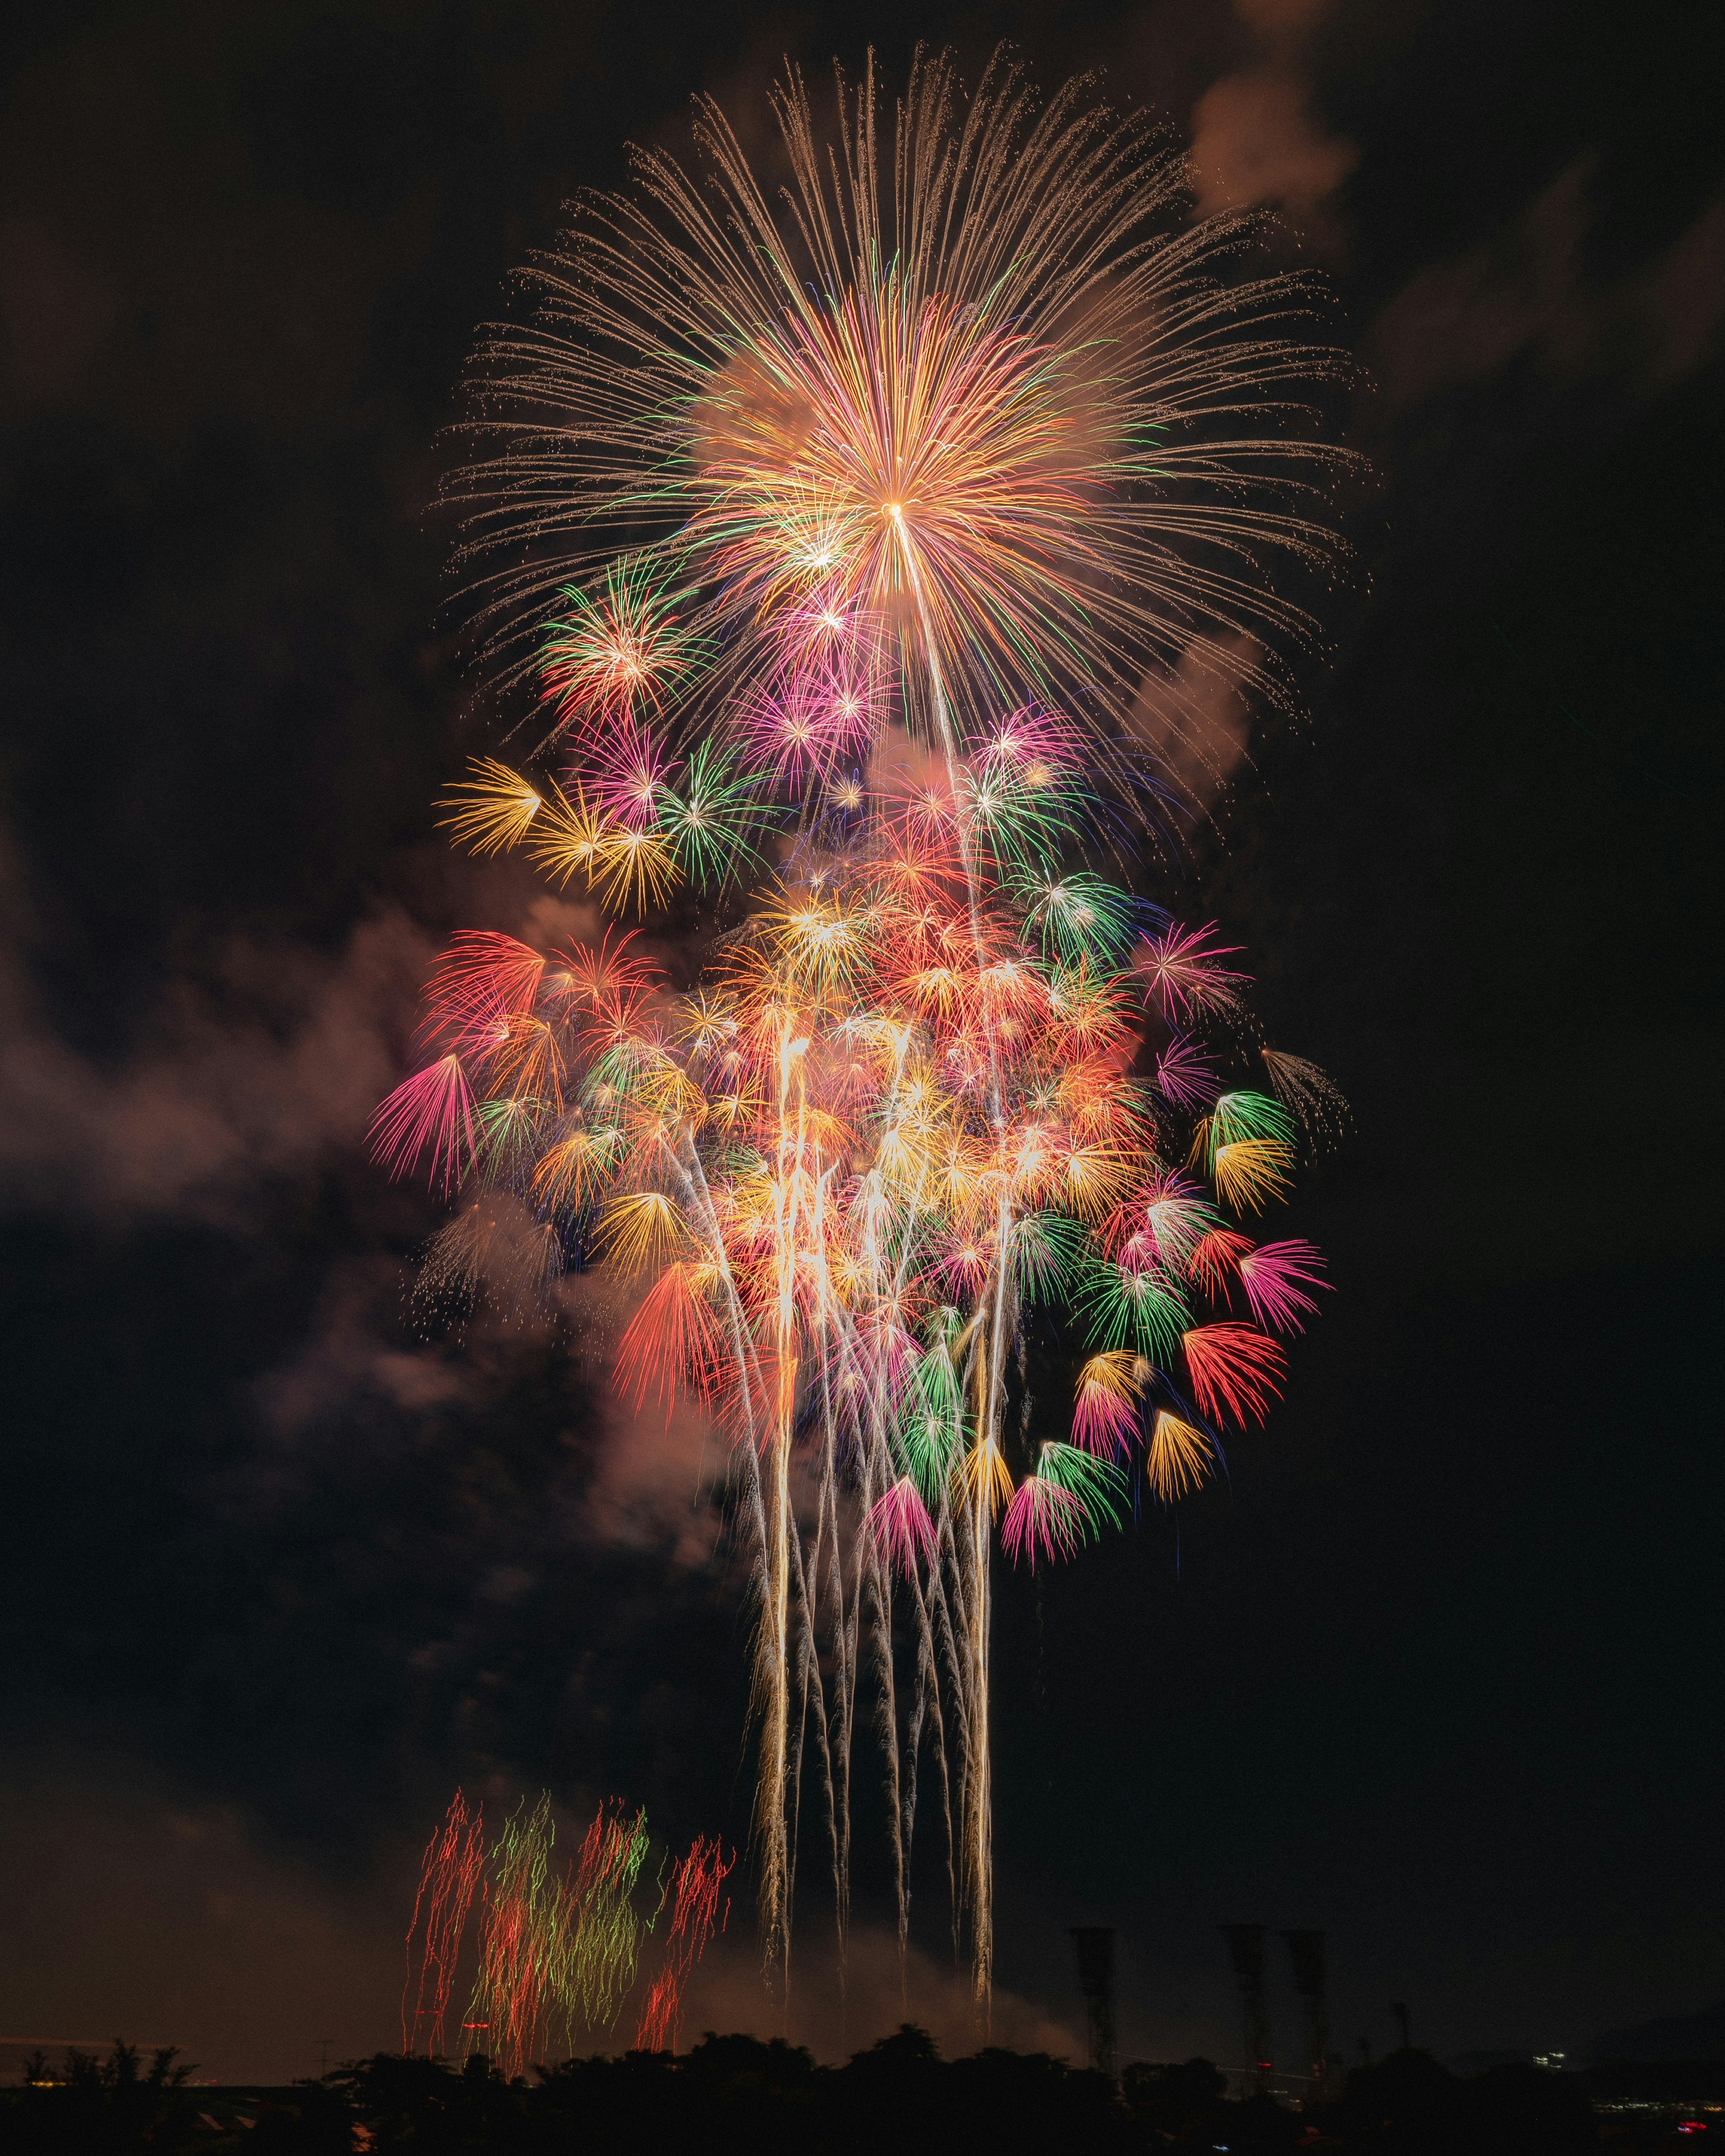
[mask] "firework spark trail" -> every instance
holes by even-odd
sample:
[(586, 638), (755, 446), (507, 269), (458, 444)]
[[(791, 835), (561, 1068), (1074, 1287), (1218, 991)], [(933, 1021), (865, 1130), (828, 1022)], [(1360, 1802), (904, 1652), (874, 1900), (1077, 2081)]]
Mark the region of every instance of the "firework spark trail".
[[(683, 1989), (716, 1925), (722, 1928), (717, 1892), (735, 1860), (723, 1856), (719, 1842), (699, 1837), (675, 1864), (658, 1912), (644, 1917), (635, 1905), (649, 1841), (644, 1811), (627, 1812), (615, 1798), (601, 1805), (562, 1877), (554, 1874), (551, 1858), (557, 1838), (548, 1792), (509, 1819), (488, 1852), (478, 1812), (470, 1815), (459, 1790), (441, 1826), (428, 1843), (408, 1944), (411, 1972), (403, 1994), (403, 2050), (440, 2051), (449, 1994), (476, 1890), (481, 1884), (478, 1957), (470, 2002), (463, 2025), (465, 2052), (485, 2051), (512, 2076), (523, 2071), (560, 2033), (566, 2051), (572, 2051), (577, 2028), (600, 2035), (614, 2026), (634, 1984), (644, 1938), (668, 1904), (672, 1911), (665, 1954), (642, 2010), (642, 2025), (674, 2042)], [(415, 1940), (419, 1943), (417, 1987), (411, 1968)]]
[(716, 1929), (722, 1932), (728, 1918), (729, 1898), (720, 1907), (720, 1890), (733, 1864), (722, 1855), (718, 1841), (698, 1838), (675, 1869), (668, 1893), (672, 1914), (666, 1934), (665, 1959), (643, 2003), (635, 2037), (635, 2049), (649, 2051), (675, 2049), (680, 2028), (684, 1989)]
[[(874, 1686), (903, 1953), (924, 1717), (937, 1729), (954, 1923), (967, 1931), (979, 2018), (988, 2018), (993, 1948), (990, 1647), (993, 1539), (1031, 1567), (1070, 1553), (1117, 1517), (1129, 1473), (1171, 1502), (1209, 1472), (1224, 1419), (1261, 1420), (1284, 1364), (1261, 1325), (1293, 1331), (1314, 1308), (1317, 1255), (1301, 1240), (1254, 1246), (1230, 1220), (1286, 1196), (1298, 1146), (1335, 1135), (1346, 1108), (1314, 1065), (1260, 1048), (1270, 1095), (1223, 1081), (1253, 1030), (1232, 955), (1074, 859), (1155, 821), (1159, 785), (1136, 730), (1144, 696), (1178, 716), (1190, 668), (1286, 702), (1274, 648), (1311, 627), (1264, 565), (1324, 571), (1335, 553), (1319, 490), (1348, 460), (1290, 424), (1343, 362), (1290, 333), (1315, 299), (1302, 278), (1237, 273), (1250, 217), (1187, 223), (1179, 162), (1073, 85), (1040, 110), (1018, 71), (997, 61), (967, 105), (946, 61), (921, 57), (886, 143), (872, 79), (839, 86), (831, 157), (798, 76), (774, 93), (791, 183), (769, 203), (718, 108), (696, 101), (701, 178), (644, 152), (634, 194), (584, 201), (574, 231), (531, 271), (537, 317), (490, 334), (475, 368), (486, 449), (459, 481), (481, 618), (506, 680), (534, 680), (562, 773), (482, 762), (447, 803), (457, 840), (486, 853), (518, 847), (562, 885), (579, 875), (612, 911), (752, 879), (754, 890), (699, 988), (679, 996), (625, 942), (541, 953), (500, 936), (458, 938), (428, 999), (426, 1065), (379, 1110), (376, 1142), (389, 1166), (516, 1197), (543, 1233), (512, 1248), (516, 1278), (551, 1277), (562, 1254), (652, 1281), (616, 1353), (626, 1389), (685, 1388), (736, 1440), (737, 1527), (754, 1586), (755, 1852), (764, 1964), (787, 2000), (803, 1754), (814, 1728), (843, 1965), (859, 1686)], [(1070, 1444), (1029, 1445), (1024, 1357), (1028, 1315), (1044, 1304), (1081, 1312), (1098, 1348), (1081, 1373)], [(463, 1283), (491, 1260), (487, 1215), (474, 1210), (444, 1265)], [(1237, 1289), (1258, 1324), (1199, 1322), (1199, 1296), (1228, 1308)], [(893, 1627), (901, 1612), (915, 1628), (901, 1712)], [(1008, 1435), (1014, 1366), (1025, 1428)]]
[(628, 1818), (614, 1799), (597, 1815), (583, 1840), (573, 1873), (562, 1898), (567, 1911), (567, 1968), (562, 2003), (567, 2018), (578, 2017), (591, 2030), (609, 2029), (633, 1981), (642, 1927), (631, 1898), (649, 1846), (644, 1810)]
[[(485, 1865), (481, 1806), (469, 1814), (462, 1792), (457, 1789), (444, 1822), (428, 1841), (406, 1943), (409, 1970), (403, 1999), (403, 2051), (439, 2056), (444, 2052), (449, 2001), (468, 1916)], [(414, 1982), (414, 1946), (418, 1939), (418, 1982)]]
[(479, 1963), (465, 2025), (470, 2051), (483, 2050), (513, 2076), (541, 2053), (549, 2020), (562, 1995), (567, 1930), (561, 1884), (550, 1873), (550, 1853), (555, 1836), (547, 1794), (530, 1811), (509, 1819), (489, 1855), (481, 1911)]

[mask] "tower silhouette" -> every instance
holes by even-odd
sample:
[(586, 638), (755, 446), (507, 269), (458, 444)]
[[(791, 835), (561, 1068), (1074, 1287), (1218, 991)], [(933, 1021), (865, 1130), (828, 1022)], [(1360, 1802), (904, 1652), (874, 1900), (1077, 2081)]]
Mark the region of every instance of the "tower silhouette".
[(1246, 2062), (1250, 2087), (1255, 2092), (1263, 2092), (1273, 2071), (1268, 2012), (1265, 1986), (1265, 1925), (1250, 1924), (1221, 1927), (1241, 1995)]
[(1294, 1929), (1283, 1932), (1291, 1963), (1294, 1989), (1305, 2005), (1307, 2021), (1307, 2047), (1313, 2098), (1321, 2102), (1327, 2096), (1329, 2041), (1325, 1999), (1326, 1982), (1325, 1933), (1317, 1929)]
[(1075, 1946), (1080, 1984), (1087, 2008), (1090, 2066), (1113, 2079), (1117, 2071), (1114, 2009), (1115, 1969), (1115, 1931), (1111, 1928), (1074, 1928), (1070, 1933)]

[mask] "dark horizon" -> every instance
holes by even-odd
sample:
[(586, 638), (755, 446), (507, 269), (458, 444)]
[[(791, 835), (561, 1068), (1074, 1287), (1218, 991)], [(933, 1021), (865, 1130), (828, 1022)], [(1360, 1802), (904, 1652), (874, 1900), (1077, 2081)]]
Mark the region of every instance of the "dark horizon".
[[(1045, 90), (1087, 66), (1194, 144), (1205, 198), (1267, 201), (1334, 285), (1337, 326), (1367, 374), (1348, 425), (1378, 478), (1345, 506), (1356, 574), (1325, 603), (1329, 652), (1299, 667), (1305, 722), (1264, 721), (1169, 880), (1186, 913), (1246, 947), (1272, 1039), (1326, 1066), (1353, 1103), (1355, 1135), (1308, 1177), (1288, 1228), (1324, 1248), (1333, 1284), (1268, 1430), (1231, 1447), (1226, 1483), (1051, 1573), (1004, 1579), (995, 1636), (999, 2027), (1006, 2041), (1083, 2054), (1070, 1926), (1117, 1928), (1121, 2058), (1236, 2057), (1240, 2039), (1221, 1924), (1271, 1927), (1277, 2059), (1298, 2056), (1281, 1929), (1325, 1929), (1335, 2051), (1393, 2048), (1396, 2000), (1435, 2055), (1564, 2051), (1725, 2000), (1717, 1570), (1720, 1170), (1706, 1121), (1721, 1040), (1717, 429), (1725, 305), (1725, 169), (1691, 17), (1595, 22), (1566, 9), (1278, 0), (852, 12), (268, 3), (244, 16), (163, 3), (69, 7), (10, 37), (0, 147), (0, 480), (7, 692), (0, 760), (0, 1240), (6, 1265), (7, 1679), (0, 1787), (0, 2040), (42, 2029), (177, 2044), (225, 2080), (276, 2079), (391, 2041), (418, 1853), (458, 1783), (499, 1805), (549, 1787), (571, 1825), (617, 1793), (671, 1843), (747, 1835), (741, 1604), (695, 1486), (700, 1440), (622, 1440), (572, 1336), (480, 1324), (460, 1349), (415, 1336), (402, 1284), (440, 1208), (366, 1162), (370, 1107), (406, 1068), (418, 980), (452, 926), (521, 927), (538, 892), (527, 872), (450, 854), (432, 803), (497, 729), (471, 706), (446, 615), (448, 525), (429, 510), (463, 356), (575, 188), (620, 183), (625, 142), (674, 138), (695, 90), (748, 111), (786, 54), (814, 74), (874, 44), (894, 80), (920, 38), (978, 62), (1010, 38)], [(809, 2041), (841, 2056), (899, 2020), (880, 1873), (864, 1847), (852, 2025), (839, 2031), (816, 1855), (798, 1886)], [(758, 2029), (746, 1882), (685, 2025)], [(924, 2017), (950, 2051), (958, 2008), (932, 1839), (912, 1918)]]

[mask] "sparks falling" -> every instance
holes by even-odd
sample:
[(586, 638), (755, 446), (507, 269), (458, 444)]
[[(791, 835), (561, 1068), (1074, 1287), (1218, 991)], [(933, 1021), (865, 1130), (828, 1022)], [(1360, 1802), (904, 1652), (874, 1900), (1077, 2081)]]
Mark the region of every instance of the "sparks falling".
[[(585, 201), (573, 230), (529, 272), (537, 314), (488, 337), (475, 366), (483, 449), (459, 480), (469, 572), (502, 680), (536, 694), (544, 739), (531, 774), (487, 758), (449, 798), (452, 834), (476, 851), (513, 850), (616, 915), (650, 911), (685, 889), (729, 908), (700, 985), (681, 993), (624, 937), (542, 952), (497, 934), (458, 937), (429, 993), (426, 1064), (378, 1111), (379, 1155), (463, 1195), (445, 1263), (482, 1270), (490, 1199), (512, 1198), (511, 1266), (598, 1264), (639, 1286), (614, 1373), (629, 1400), (692, 1399), (732, 1439), (734, 1514), (757, 1584), (755, 1860), (768, 1977), (788, 1985), (796, 1820), (808, 1779), (821, 1811), (843, 1943), (860, 1697), (882, 1729), (901, 1949), (921, 1782), (937, 1790), (952, 1910), (986, 2020), (993, 1964), (989, 1643), (993, 1548), (1030, 1568), (1067, 1559), (1129, 1514), (1135, 1486), (1171, 1503), (1214, 1471), (1229, 1429), (1261, 1422), (1282, 1381), (1286, 1333), (1314, 1313), (1322, 1261), (1304, 1240), (1256, 1246), (1240, 1224), (1286, 1197), (1304, 1135), (1343, 1111), (1313, 1065), (1264, 1050), (1269, 1093), (1227, 1078), (1254, 1033), (1234, 952), (1098, 872), (1156, 829), (1163, 782), (1144, 750), (1146, 709), (1178, 732), (1199, 679), (1285, 701), (1274, 652), (1311, 629), (1272, 572), (1322, 569), (1334, 556), (1321, 490), (1346, 459), (1293, 424), (1340, 360), (1296, 334), (1314, 298), (1301, 277), (1239, 274), (1248, 217), (1189, 223), (1180, 161), (1073, 85), (1045, 106), (999, 61), (967, 101), (947, 63), (922, 57), (887, 131), (871, 75), (839, 88), (830, 143), (797, 75), (773, 95), (791, 180), (770, 200), (716, 106), (696, 101), (697, 175), (645, 151), (632, 193)], [(1038, 1307), (1071, 1314), (1091, 1334), (1067, 1440), (1029, 1441), (1024, 1358)]]
[(459, 1789), (441, 1827), (428, 1843), (408, 1942), (408, 1974), (403, 2004), (403, 2050), (439, 2056), (445, 2051), (445, 2020), (473, 1907), (478, 1907), (476, 1969), (459, 2037), (462, 2055), (483, 2052), (513, 2077), (560, 2046), (572, 2054), (578, 2031), (599, 2038), (613, 2030), (635, 1984), (642, 1949), (663, 1922), (662, 1947), (640, 2007), (636, 2049), (675, 2048), (685, 1989), (716, 1931), (723, 1930), (730, 1907), (720, 1892), (734, 1864), (716, 1840), (697, 1837), (681, 1860), (665, 1859), (656, 1887), (644, 1871), (649, 1845), (644, 1811), (629, 1815), (616, 1799), (600, 1805), (573, 1859), (559, 1871), (555, 1861), (556, 1830), (549, 1794), (516, 1809), (488, 1851), (479, 1807), (470, 1812)]

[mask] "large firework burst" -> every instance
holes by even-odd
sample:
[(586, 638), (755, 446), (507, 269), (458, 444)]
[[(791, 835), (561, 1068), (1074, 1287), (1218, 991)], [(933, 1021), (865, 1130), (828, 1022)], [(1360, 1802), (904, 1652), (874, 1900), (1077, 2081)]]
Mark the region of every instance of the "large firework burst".
[[(1074, 85), (1042, 109), (1014, 68), (997, 63), (968, 102), (945, 61), (919, 59), (887, 140), (872, 77), (837, 87), (836, 131), (824, 141), (800, 79), (774, 94), (788, 183), (769, 198), (716, 106), (696, 104), (697, 173), (643, 153), (633, 193), (583, 201), (568, 236), (526, 273), (532, 316), (482, 344), (461, 560), (501, 680), (536, 688), (545, 721), (536, 773), (482, 763), (449, 803), (456, 835), (479, 849), (519, 846), (560, 883), (579, 878), (615, 911), (657, 905), (680, 883), (742, 894), (701, 986), (685, 995), (615, 941), (546, 953), (495, 935), (458, 938), (432, 988), (433, 1059), (380, 1110), (380, 1148), (465, 1189), (437, 1265), (466, 1278), (506, 1245), (516, 1290), (575, 1260), (644, 1276), (646, 1294), (618, 1350), (618, 1384), (691, 1392), (735, 1436), (737, 1512), (757, 1585), (756, 1854), (768, 1968), (788, 1978), (796, 1815), (812, 1758), (844, 1937), (859, 1684), (870, 1686), (884, 1735), (901, 1943), (920, 1778), (938, 1784), (952, 1898), (985, 2012), (993, 1958), (988, 1642), (993, 1543), (1031, 1566), (1068, 1555), (1123, 1512), (1134, 1477), (1171, 1502), (1211, 1471), (1229, 1424), (1262, 1419), (1319, 1276), (1316, 1252), (1296, 1239), (1255, 1247), (1238, 1222), (1285, 1194), (1305, 1122), (1335, 1101), (1309, 1064), (1266, 1054), (1266, 1092), (1226, 1075), (1256, 1040), (1228, 953), (1085, 864), (1090, 849), (1128, 856), (1160, 783), (1139, 728), (1208, 673), (1278, 698), (1275, 649), (1309, 627), (1274, 576), (1330, 559), (1321, 490), (1340, 461), (1294, 422), (1337, 360), (1292, 333), (1312, 296), (1299, 276), (1238, 274), (1248, 218), (1186, 223), (1180, 162)], [(1040, 1302), (1077, 1311), (1092, 1333), (1069, 1437), (1030, 1445), (1023, 1378), (1027, 1313)]]

